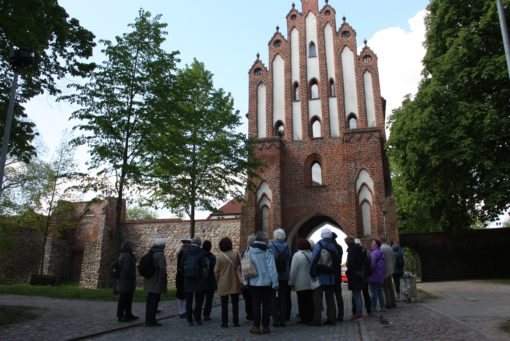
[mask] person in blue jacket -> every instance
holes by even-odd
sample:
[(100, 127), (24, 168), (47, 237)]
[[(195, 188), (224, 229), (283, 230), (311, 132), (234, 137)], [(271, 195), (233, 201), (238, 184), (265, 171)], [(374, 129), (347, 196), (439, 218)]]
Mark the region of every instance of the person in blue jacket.
[(285, 323), (289, 316), (289, 298), (290, 290), (289, 286), (290, 272), (291, 254), (289, 246), (285, 241), (285, 231), (280, 228), (273, 231), (274, 240), (269, 243), (268, 247), (275, 259), (276, 268), (278, 273), (279, 287), (278, 291), (275, 291), (273, 298), (272, 312), (273, 318), (273, 327), (284, 327)]
[(336, 283), (336, 279), (340, 277), (341, 261), (335, 244), (332, 238), (332, 231), (326, 227), (321, 233), (321, 240), (314, 246), (312, 254), (312, 265), (310, 271), (310, 275), (314, 281), (318, 280), (318, 285), (314, 290), (314, 320), (311, 325), (322, 326), (322, 309), (323, 295), (325, 293), (327, 310), (327, 318), (324, 325), (335, 325), (336, 321), (336, 310), (334, 294), (334, 287)]

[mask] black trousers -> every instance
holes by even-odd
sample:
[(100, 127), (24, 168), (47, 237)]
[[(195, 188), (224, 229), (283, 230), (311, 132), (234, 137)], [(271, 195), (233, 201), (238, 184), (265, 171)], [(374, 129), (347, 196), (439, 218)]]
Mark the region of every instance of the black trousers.
[(314, 307), (313, 294), (313, 290), (303, 290), (303, 291), (297, 291), (298, 308), (300, 316), (300, 323), (308, 323), (313, 322), (313, 311)]
[(151, 324), (156, 323), (156, 313), (160, 299), (160, 294), (150, 293), (149, 292), (147, 296), (146, 311), (146, 316), (145, 323), (147, 324)]
[[(202, 307), (203, 305), (205, 293), (204, 291), (200, 292), (186, 292), (186, 310), (187, 318), (188, 322), (193, 322), (193, 320), (198, 321), (196, 322), (201, 322)], [(193, 300), (195, 297), (195, 305), (193, 309)]]
[(336, 284), (335, 283), (334, 289), (337, 306), (337, 317), (339, 321), (342, 321), (344, 317), (344, 304), (342, 294), (342, 290), (341, 281)]
[(253, 320), (253, 312), (252, 295), (250, 291), (250, 287), (249, 286), (245, 286), (242, 290), (242, 294), (245, 304), (246, 321), (247, 320)]
[(394, 280), (395, 288), (397, 294), (400, 294), (400, 280), (402, 276), (402, 274), (394, 274), (392, 275)]
[(251, 286), (250, 290), (252, 294), (253, 312), (253, 323), (254, 327), (260, 328), (261, 323), (264, 328), (269, 328), (270, 321), (271, 303), (273, 293), (273, 289), (269, 286)]
[(275, 326), (285, 326), (285, 323), (288, 318), (287, 310), (288, 308), (288, 295), (290, 291), (288, 285), (288, 281), (280, 280), (279, 283), (279, 289), (273, 292), (272, 310), (273, 322)]
[(118, 304), (117, 309), (117, 316), (118, 318), (123, 317), (128, 317), (132, 316), (132, 309), (133, 293), (120, 293), (119, 296)]
[(203, 312), (203, 316), (205, 317), (209, 317), (211, 312), (213, 299), (214, 295), (214, 291), (205, 291), (205, 300)]
[[(369, 290), (369, 286), (367, 282), (364, 282), (362, 289), (362, 293), (366, 312), (370, 314), (372, 312), (372, 308), (370, 295)], [(352, 295), (352, 314), (355, 315), (355, 305), (354, 298)]]
[[(239, 325), (239, 294), (232, 294), (231, 296), (230, 294), (232, 306), (233, 324), (235, 325)], [(222, 318), (222, 325), (228, 325), (228, 303), (229, 297), (230, 296), (226, 295), (225, 296), (221, 296)]]

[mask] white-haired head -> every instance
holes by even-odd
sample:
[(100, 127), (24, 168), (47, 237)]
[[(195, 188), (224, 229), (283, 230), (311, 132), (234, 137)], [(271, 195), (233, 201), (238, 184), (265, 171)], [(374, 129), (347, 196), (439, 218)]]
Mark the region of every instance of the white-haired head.
[(156, 238), (154, 242), (154, 245), (160, 247), (165, 247), (166, 245), (166, 238)]
[(286, 236), (285, 231), (283, 229), (279, 228), (273, 232), (273, 238), (276, 240), (285, 240)]
[(332, 239), (332, 231), (328, 228), (326, 228), (321, 231), (321, 238), (324, 239)]

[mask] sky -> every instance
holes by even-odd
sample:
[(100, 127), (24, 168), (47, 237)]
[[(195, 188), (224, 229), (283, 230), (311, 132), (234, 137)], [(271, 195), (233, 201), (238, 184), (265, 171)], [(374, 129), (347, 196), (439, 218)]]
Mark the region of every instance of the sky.
[[(234, 105), (243, 119), (242, 131), (247, 132), (247, 122), (245, 116), (248, 110), (248, 72), (259, 53), (264, 64), (268, 66), (268, 42), (276, 31), (276, 26), (280, 26), (280, 31), (286, 34), (286, 16), (292, 7), (292, 0), (223, 0), (213, 1), (197, 0), (193, 1), (157, 0), (58, 0), (59, 4), (64, 7), (70, 16), (78, 19), (81, 25), (94, 33), (97, 41), (101, 39), (112, 40), (117, 36), (130, 31), (127, 25), (134, 22), (140, 8), (162, 16), (161, 21), (167, 23), (167, 40), (163, 47), (168, 51), (180, 51), (181, 67), (192, 62), (194, 58), (204, 63), (206, 68), (214, 74), (215, 87), (231, 93), (234, 99)], [(425, 51), (423, 45), (425, 32), (424, 21), (427, 0), (394, 0), (385, 2), (378, 0), (352, 1), (330, 0), (329, 4), (336, 10), (337, 25), (341, 24), (344, 15), (357, 34), (358, 47), (362, 48), (364, 39), (368, 39), (368, 45), (378, 57), (382, 97), (387, 99), (387, 114), (400, 105), (405, 94), (416, 94), (422, 68), (421, 61)], [(71, 128), (78, 123), (69, 121), (69, 117), (74, 108), (48, 95), (41, 95), (26, 105), (29, 118), (35, 122), (40, 135), (40, 140), (50, 153), (59, 144), (64, 130)], [(102, 45), (98, 43), (92, 59), (99, 64), (104, 60), (101, 51)], [(77, 160), (82, 166), (88, 157), (85, 148), (78, 149)], [(71, 80), (66, 79), (59, 82), (64, 95), (70, 91), (65, 86)], [(297, 10), (301, 10), (301, 1), (295, 0)], [(319, 9), (325, 5), (325, 0), (319, 0)]]

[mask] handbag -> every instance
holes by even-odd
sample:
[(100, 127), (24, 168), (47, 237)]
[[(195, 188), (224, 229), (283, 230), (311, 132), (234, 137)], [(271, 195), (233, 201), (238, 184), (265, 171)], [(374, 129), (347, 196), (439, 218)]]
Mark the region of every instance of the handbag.
[(258, 276), (258, 272), (249, 254), (245, 252), (245, 254), (241, 260), (241, 267), (243, 278), (248, 279)]

